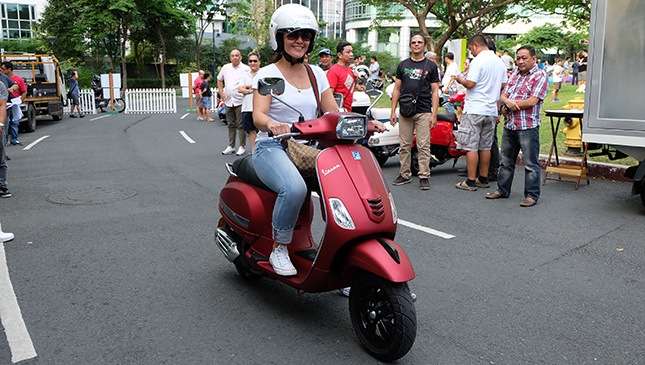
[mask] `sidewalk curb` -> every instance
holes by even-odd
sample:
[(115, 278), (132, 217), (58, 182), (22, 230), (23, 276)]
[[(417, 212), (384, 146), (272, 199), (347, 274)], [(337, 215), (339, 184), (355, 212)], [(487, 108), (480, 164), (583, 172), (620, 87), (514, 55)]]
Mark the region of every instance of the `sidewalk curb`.
[[(632, 182), (633, 180), (623, 176), (628, 166), (600, 162), (588, 161), (589, 176), (593, 178), (600, 178), (610, 180), (626, 182)], [(580, 162), (580, 158), (563, 157), (559, 157), (560, 165), (571, 166), (575, 165), (579, 166)], [(548, 155), (544, 154), (540, 154), (539, 157), (540, 165), (545, 169)], [(552, 162), (554, 162), (555, 158), (552, 158)]]

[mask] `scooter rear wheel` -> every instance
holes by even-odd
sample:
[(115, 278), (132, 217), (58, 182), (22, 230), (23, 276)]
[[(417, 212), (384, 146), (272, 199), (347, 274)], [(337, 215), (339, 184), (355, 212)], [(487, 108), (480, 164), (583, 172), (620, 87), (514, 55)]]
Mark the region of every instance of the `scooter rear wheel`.
[(407, 354), (411, 348), (416, 338), (416, 313), (412, 298), (407, 284), (396, 284), (366, 273), (359, 276), (352, 284), (349, 301), (350, 315), (354, 331), (361, 345), (373, 356), (380, 361), (389, 362), (399, 359)]
[(253, 271), (250, 267), (244, 256), (241, 255), (234, 260), (234, 264), (238, 273), (242, 278), (246, 280), (253, 281), (260, 279), (261, 275)]

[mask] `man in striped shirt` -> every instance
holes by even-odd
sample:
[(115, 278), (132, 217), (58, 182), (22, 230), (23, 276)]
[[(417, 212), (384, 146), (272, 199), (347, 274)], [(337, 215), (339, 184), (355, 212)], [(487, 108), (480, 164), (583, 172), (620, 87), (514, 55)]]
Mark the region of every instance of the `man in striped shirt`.
[(502, 110), (506, 117), (502, 140), (502, 159), (498, 175), (498, 191), (486, 194), (486, 199), (496, 199), (509, 197), (515, 169), (515, 163), (519, 152), (521, 149), (525, 168), (525, 178), (524, 197), (520, 204), (523, 207), (529, 207), (536, 204), (540, 196), (540, 167), (538, 161), (540, 144), (539, 139), (540, 112), (543, 101), (547, 94), (548, 85), (546, 73), (538, 68), (535, 48), (528, 46), (523, 46), (516, 51), (516, 62), (517, 68), (512, 75), (500, 99), (502, 106)]

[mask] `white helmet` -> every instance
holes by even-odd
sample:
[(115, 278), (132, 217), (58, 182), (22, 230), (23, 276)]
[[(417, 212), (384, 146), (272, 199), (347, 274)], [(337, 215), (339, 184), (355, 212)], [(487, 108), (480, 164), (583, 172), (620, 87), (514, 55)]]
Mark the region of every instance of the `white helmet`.
[[(311, 10), (304, 6), (297, 4), (285, 4), (276, 9), (272, 15), (270, 24), (269, 35), (269, 42), (271, 47), (274, 51), (278, 50), (278, 44), (277, 33), (281, 30), (287, 33), (304, 29), (312, 30), (316, 35), (319, 31), (317, 19)], [(311, 39), (307, 53), (311, 52), (314, 46), (314, 39)]]

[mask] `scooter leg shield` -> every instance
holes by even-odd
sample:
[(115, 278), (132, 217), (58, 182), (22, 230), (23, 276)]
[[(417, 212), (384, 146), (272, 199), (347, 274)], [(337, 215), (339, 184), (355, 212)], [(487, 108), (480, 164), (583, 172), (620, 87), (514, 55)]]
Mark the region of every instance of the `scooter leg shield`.
[(351, 272), (357, 269), (368, 272), (394, 283), (404, 283), (412, 280), (416, 276), (409, 258), (404, 250), (398, 244), (391, 240), (382, 238), (376, 238), (363, 241), (353, 246), (347, 254), (345, 262), (345, 269)]

